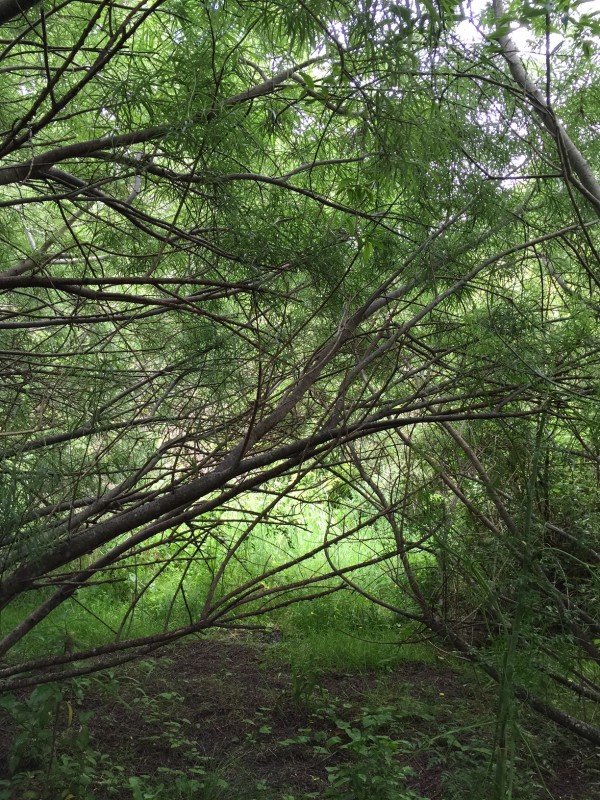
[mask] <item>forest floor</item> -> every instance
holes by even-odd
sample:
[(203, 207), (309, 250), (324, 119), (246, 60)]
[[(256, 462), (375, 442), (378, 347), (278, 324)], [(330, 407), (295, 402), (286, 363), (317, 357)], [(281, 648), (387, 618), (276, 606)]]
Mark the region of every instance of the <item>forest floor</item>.
[[(256, 637), (224, 636), (184, 642), (161, 652), (160, 656), (106, 675), (78, 680), (75, 688), (63, 689), (58, 702), (47, 704), (52, 696), (42, 691), (19, 728), (3, 709), (0, 714), (0, 800), (82, 800), (121, 797), (143, 800), (183, 798), (193, 800), (306, 800), (310, 797), (355, 800), (485, 800), (491, 798), (496, 689), (470, 670), (441, 657), (435, 662), (401, 661), (386, 669), (353, 672), (291, 667), (285, 653), (294, 643), (268, 643)], [(593, 747), (571, 739), (521, 710), (515, 749), (517, 757), (513, 796), (516, 800), (598, 800), (600, 796), (600, 763)], [(44, 718), (51, 706), (55, 712), (44, 739)], [(13, 777), (9, 778), (9, 757), (12, 752)]]

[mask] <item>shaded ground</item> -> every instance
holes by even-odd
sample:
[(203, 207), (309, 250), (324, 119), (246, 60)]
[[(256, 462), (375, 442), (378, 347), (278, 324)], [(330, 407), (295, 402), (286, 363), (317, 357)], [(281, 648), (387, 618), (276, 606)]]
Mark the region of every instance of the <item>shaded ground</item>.
[[(10, 778), (8, 758), (20, 728), (0, 711), (0, 777), (5, 779), (0, 798), (81, 800), (128, 797), (138, 800), (158, 798), (192, 798), (199, 800), (303, 800), (308, 797), (339, 797), (352, 789), (355, 800), (487, 800), (490, 796), (490, 767), (494, 729), (494, 693), (471, 673), (460, 673), (445, 664), (405, 663), (385, 672), (346, 673), (292, 670), (286, 662), (286, 645), (233, 637), (188, 642), (174, 647), (157, 658), (111, 676), (80, 681), (76, 689), (67, 689), (47, 714), (41, 701), (32, 711), (39, 718), (29, 730), (29, 745), (22, 747), (20, 773)], [(592, 748), (564, 740), (555, 730), (523, 718), (514, 797), (529, 800), (552, 797), (556, 800), (593, 800), (600, 797), (600, 770)], [(45, 725), (48, 735), (45, 740), (37, 734)]]

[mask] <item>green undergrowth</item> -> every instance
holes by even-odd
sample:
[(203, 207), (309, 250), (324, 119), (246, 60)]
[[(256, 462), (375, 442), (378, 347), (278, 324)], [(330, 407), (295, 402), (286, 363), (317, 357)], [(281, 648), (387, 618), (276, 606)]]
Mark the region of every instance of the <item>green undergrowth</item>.
[[(0, 713), (11, 730), (0, 775), (0, 800), (164, 800), (472, 800), (496, 799), (498, 687), (476, 676), (471, 667), (423, 640), (423, 630), (347, 588), (325, 597), (244, 618), (248, 631), (213, 629), (185, 646), (239, 647), (241, 661), (220, 672), (211, 665), (202, 674), (181, 676), (166, 658), (151, 659), (126, 669), (57, 685), (41, 685), (31, 692), (3, 696)], [(9, 659), (18, 660), (94, 647), (117, 638), (147, 636), (188, 624), (200, 612), (215, 566), (203, 560), (186, 570), (185, 594), (181, 592), (182, 568), (174, 562), (157, 575), (156, 567), (131, 564), (108, 583), (87, 587), (48, 616), (9, 653)], [(514, 753), (510, 800), (563, 800), (560, 792), (553, 794), (552, 777), (565, 752), (579, 765), (577, 751), (548, 724), (528, 715), (511, 701), (511, 743)], [(265, 546), (246, 553), (243, 562), (233, 563), (217, 587), (217, 599), (273, 566)], [(5, 609), (0, 616), (0, 633), (7, 634), (49, 594), (39, 589)], [(375, 565), (361, 574), (366, 585), (389, 603), (399, 602), (399, 588)], [(255, 680), (243, 671), (244, 659), (259, 659), (266, 686), (263, 696), (241, 714), (246, 694), (256, 693)], [(600, 795), (598, 772), (581, 767), (587, 794), (567, 796), (571, 800), (585, 800)], [(527, 654), (521, 650), (513, 665), (517, 677), (529, 682)], [(291, 569), (288, 578), (295, 581), (324, 565), (315, 562)], [(500, 665), (504, 643), (499, 637), (489, 650), (490, 660)], [(197, 706), (205, 707), (211, 721), (193, 715)], [(293, 774), (298, 763), (307, 774), (304, 780)], [(102, 736), (117, 731), (120, 744)], [(223, 681), (232, 691), (219, 698)], [(158, 753), (155, 759), (144, 759), (145, 750)], [(550, 690), (545, 682), (534, 688), (543, 693)], [(260, 606), (249, 604), (245, 611), (261, 611)]]
[[(149, 636), (190, 625), (201, 613), (212, 577), (207, 563), (200, 561), (187, 570), (184, 578), (182, 568), (175, 563), (157, 574), (155, 568), (146, 566), (123, 569), (117, 577), (100, 574), (96, 584), (81, 590), (42, 620), (10, 650), (8, 660), (17, 661), (32, 658), (41, 653), (56, 654), (94, 647), (118, 639)], [(322, 645), (324, 656), (334, 648), (345, 650), (352, 666), (384, 658), (376, 641), (388, 641), (395, 645), (399, 628), (397, 616), (350, 590), (343, 590), (307, 603), (292, 604), (284, 609), (266, 614), (260, 602), (248, 603), (242, 609), (245, 615), (257, 609), (257, 616), (243, 619), (246, 624), (269, 628), (276, 627), (288, 632), (310, 638), (314, 631), (326, 631), (329, 642)], [(12, 631), (42, 602), (50, 596), (50, 590), (39, 589), (19, 598), (0, 612), (0, 637)], [(234, 591), (252, 577), (260, 577), (270, 564), (255, 553), (254, 560), (238, 564), (226, 573), (215, 592), (215, 599)], [(364, 577), (372, 584), (380, 583), (382, 593), (399, 593), (377, 566), (364, 569)], [(301, 565), (286, 573), (285, 581), (299, 581), (309, 576), (314, 568)], [(319, 648), (318, 636), (313, 646)], [(346, 554), (349, 560), (353, 555), (353, 551)]]
[(316, 630), (302, 633), (292, 632), (288, 637), (283, 639), (282, 646), (276, 652), (274, 657), (287, 663), (292, 670), (317, 669), (323, 671), (361, 672), (391, 670), (400, 663), (413, 662), (434, 663), (436, 654), (428, 644), (402, 644), (402, 637), (393, 629), (381, 629), (372, 631), (368, 634), (358, 631), (354, 633), (346, 631), (326, 630), (320, 631)]
[[(0, 712), (12, 727), (0, 787), (0, 800), (111, 800), (321, 800), (489, 800), (494, 797), (494, 688), (467, 668), (457, 672), (455, 664), (412, 662), (408, 671), (399, 666), (369, 674), (353, 672), (348, 662), (340, 662), (348, 673), (332, 684), (322, 662), (291, 661), (283, 644), (270, 645), (224, 640), (220, 645), (225, 656), (233, 645), (237, 659), (222, 673), (223, 662), (214, 663), (214, 674), (180, 673), (181, 663), (166, 657), (148, 659), (125, 670), (37, 688), (26, 697), (4, 696)], [(558, 800), (565, 795), (552, 793), (553, 760), (558, 748), (573, 757), (573, 749), (548, 726), (524, 715), (520, 720), (512, 799), (517, 800)], [(263, 677), (260, 691), (245, 674), (246, 660), (257, 657)], [(568, 796), (580, 800), (594, 797), (600, 774), (590, 771), (584, 794)], [(185, 652), (193, 660), (194, 649)]]
[[(340, 569), (359, 564), (394, 546), (388, 528), (381, 519), (374, 521), (358, 534), (352, 534), (328, 548), (328, 557), (317, 549), (323, 545), (323, 531), (330, 530), (339, 535), (354, 528), (360, 519), (338, 500), (332, 501), (325, 496), (301, 502), (299, 498), (283, 499), (277, 524), (267, 522), (255, 524), (249, 537), (231, 509), (228, 514), (214, 517), (220, 535), (207, 537), (200, 549), (195, 545), (168, 544), (170, 539), (188, 535), (187, 530), (174, 530), (147, 543), (147, 550), (95, 575), (93, 580), (41, 621), (7, 653), (10, 660), (29, 659), (41, 652), (59, 654), (67, 651), (97, 646), (115, 639), (137, 638), (188, 626), (200, 617), (208, 596), (214, 609), (226, 595), (233, 609), (221, 622), (234, 621), (238, 611), (246, 622), (253, 611), (263, 614), (251, 622), (276, 626), (289, 631), (344, 630), (360, 635), (384, 628), (391, 629), (398, 623), (393, 614), (353, 591), (341, 591), (300, 605), (272, 611), (269, 604), (277, 606), (277, 593), (271, 601), (256, 599), (244, 587), (253, 581), (256, 591), (282, 588), (285, 601), (304, 596), (301, 588), (285, 592), (285, 588), (332, 572), (328, 558)], [(390, 604), (407, 603), (400, 587), (391, 579), (390, 565), (372, 564), (351, 573), (357, 583)], [(12, 631), (54, 591), (40, 588), (20, 597), (0, 612), (0, 637)], [(259, 514), (266, 501), (260, 494), (250, 494), (238, 512), (241, 520), (249, 512)], [(434, 558), (417, 552), (411, 557), (421, 576), (436, 573)], [(309, 592), (343, 585), (337, 577), (307, 588)], [(87, 565), (85, 559), (72, 567), (79, 568)], [(302, 554), (315, 552), (310, 558), (302, 559)]]

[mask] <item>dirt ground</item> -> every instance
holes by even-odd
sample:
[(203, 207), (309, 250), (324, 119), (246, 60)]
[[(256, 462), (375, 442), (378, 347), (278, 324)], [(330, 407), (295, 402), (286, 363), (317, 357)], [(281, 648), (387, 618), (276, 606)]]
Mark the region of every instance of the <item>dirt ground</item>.
[[(460, 769), (467, 772), (489, 760), (490, 740), (493, 735), (493, 689), (480, 683), (472, 673), (466, 674), (443, 664), (405, 663), (385, 672), (309, 672), (295, 675), (278, 652), (279, 645), (233, 637), (192, 641), (172, 647), (157, 658), (99, 679), (90, 679), (80, 694), (66, 695), (57, 729), (74, 731), (83, 719), (90, 732), (89, 746), (98, 754), (95, 784), (88, 789), (90, 798), (134, 797), (137, 778), (147, 787), (182, 780), (180, 794), (167, 793), (169, 797), (188, 797), (189, 776), (210, 773), (212, 783), (199, 794), (190, 790), (189, 797), (255, 800), (300, 800), (307, 795), (325, 796), (330, 771), (348, 759), (348, 752), (340, 745), (347, 741), (349, 726), (365, 735), (367, 744), (401, 738), (404, 750), (396, 755), (411, 771), (406, 778), (406, 795), (434, 800), (470, 800), (478, 789), (460, 788)], [(515, 798), (551, 797), (557, 800), (600, 800), (600, 766), (593, 749), (580, 742), (571, 743), (546, 725), (545, 751), (533, 769), (532, 794), (515, 793)], [(7, 757), (18, 728), (0, 710), (0, 777), (10, 781)], [(32, 764), (31, 789), (21, 780), (14, 799), (44, 797), (38, 786), (41, 765)], [(385, 709), (381, 724), (364, 733), (377, 709)], [(321, 744), (332, 736), (338, 738), (336, 745), (323, 748)], [(140, 792), (138, 797), (158, 798), (162, 795)], [(476, 723), (488, 715), (490, 725)], [(73, 791), (64, 798), (80, 800)]]

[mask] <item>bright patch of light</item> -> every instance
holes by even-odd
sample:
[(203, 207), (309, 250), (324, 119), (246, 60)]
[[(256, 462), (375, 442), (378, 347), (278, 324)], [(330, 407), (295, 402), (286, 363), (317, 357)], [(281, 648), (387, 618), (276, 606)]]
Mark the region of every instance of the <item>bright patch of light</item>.
[[(481, 17), (490, 4), (490, 0), (467, 0), (463, 7), (466, 18), (457, 25), (456, 32), (462, 42), (469, 44), (482, 41), (486, 33), (480, 23)], [(546, 45), (545, 40), (540, 46), (540, 38), (534, 36), (530, 30), (515, 23), (510, 32), (510, 38), (524, 59), (542, 63), (546, 57)], [(597, 15), (599, 10), (598, 0), (584, 0), (570, 11), (571, 16), (578, 19), (586, 15)], [(549, 47), (550, 53), (556, 52), (564, 41), (564, 36), (558, 33), (551, 32), (549, 36)]]

